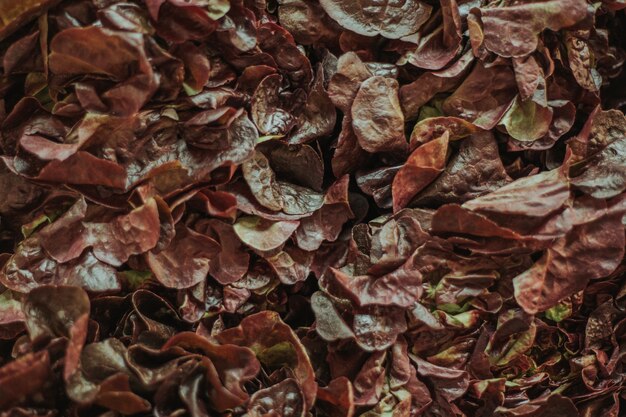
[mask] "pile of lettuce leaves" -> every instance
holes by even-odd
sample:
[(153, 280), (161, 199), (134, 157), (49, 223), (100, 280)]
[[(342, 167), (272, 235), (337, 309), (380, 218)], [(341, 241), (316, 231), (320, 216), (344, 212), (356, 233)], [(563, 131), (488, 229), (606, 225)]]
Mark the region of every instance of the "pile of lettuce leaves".
[(277, 417), (617, 417), (626, 414), (626, 287), (625, 238), (626, 184), (626, 0), (6, 0), (0, 2), (0, 417), (172, 416)]

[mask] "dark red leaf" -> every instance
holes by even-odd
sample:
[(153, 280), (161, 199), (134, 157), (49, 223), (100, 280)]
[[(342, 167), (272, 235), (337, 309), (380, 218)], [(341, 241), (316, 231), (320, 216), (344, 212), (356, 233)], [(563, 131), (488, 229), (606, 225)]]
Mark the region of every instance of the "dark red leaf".
[(351, 110), (352, 126), (362, 148), (369, 152), (386, 152), (405, 151), (408, 146), (404, 135), (404, 117), (400, 107), (398, 96), (398, 84), (396, 80), (377, 76), (369, 78), (362, 83), (355, 97)]
[(420, 1), (408, 1), (390, 5), (378, 4), (374, 2), (368, 5), (362, 5), (343, 0), (321, 0), (320, 3), (326, 12), (344, 28), (366, 36), (372, 36), (380, 34), (385, 37), (396, 39), (416, 33), (429, 16), (432, 8), (428, 5)]
[(392, 190), (394, 212), (406, 207), (413, 197), (433, 181), (445, 168), (448, 152), (449, 134), (446, 130), (441, 136), (415, 149), (393, 179)]

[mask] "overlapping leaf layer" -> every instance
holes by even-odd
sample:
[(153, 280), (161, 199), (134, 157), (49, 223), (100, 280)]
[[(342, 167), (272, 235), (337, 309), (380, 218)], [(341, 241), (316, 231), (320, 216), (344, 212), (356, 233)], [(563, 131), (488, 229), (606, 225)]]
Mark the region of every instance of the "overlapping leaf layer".
[(626, 198), (626, 2), (619, 0), (63, 0), (0, 1), (0, 417), (53, 416), (398, 417), (618, 417), (626, 411), (626, 266), (624, 262)]

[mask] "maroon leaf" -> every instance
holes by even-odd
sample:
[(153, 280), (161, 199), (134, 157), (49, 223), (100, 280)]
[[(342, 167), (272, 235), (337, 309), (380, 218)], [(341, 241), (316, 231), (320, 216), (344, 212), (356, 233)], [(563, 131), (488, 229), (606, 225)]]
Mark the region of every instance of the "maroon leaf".
[(42, 340), (49, 340), (56, 337), (63, 337), (68, 339), (64, 362), (63, 377), (67, 381), (77, 369), (81, 352), (87, 336), (87, 329), (90, 306), (90, 302), (86, 293), (81, 288), (65, 286), (42, 286), (31, 291), (27, 296), (24, 302), (23, 308), (26, 326), (31, 340), (35, 343)]
[(5, 407), (9, 407), (17, 404), (21, 401), (28, 398), (32, 395), (36, 394), (47, 380), (50, 373), (50, 359), (48, 351), (44, 350), (36, 353), (29, 353), (3, 366), (0, 371), (0, 406)]
[(574, 203), (574, 227), (563, 237), (557, 240), (547, 249), (542, 258), (529, 269), (514, 279), (516, 301), (530, 314), (551, 308), (564, 298), (584, 289), (590, 279), (600, 278), (608, 275), (616, 269), (624, 255), (624, 227), (621, 221), (624, 208), (619, 206), (607, 207), (605, 203), (583, 198)]
[(444, 101), (443, 109), (447, 114), (463, 118), (484, 129), (491, 129), (499, 122), (510, 106), (517, 92), (517, 88), (513, 71), (508, 67), (501, 67), (495, 66), (485, 67), (482, 63), (478, 63), (457, 90)]
[(572, 26), (585, 18), (587, 14), (586, 2), (579, 0), (547, 0), (537, 2), (501, 7), (484, 7), (479, 10), (483, 28), (485, 47), (499, 55), (506, 57), (522, 57), (532, 52), (537, 48), (539, 33), (546, 29), (555, 31), (565, 27)]
[(177, 225), (176, 234), (169, 246), (157, 253), (148, 252), (145, 259), (157, 280), (167, 287), (180, 289), (191, 287), (205, 280), (210, 268), (210, 264), (212, 260), (220, 250), (220, 246), (216, 241), (205, 235), (196, 232), (183, 225)]
[(253, 394), (248, 405), (247, 415), (257, 417), (264, 416), (270, 413), (285, 417), (297, 417), (305, 415), (304, 402), (303, 395), (296, 381), (289, 378), (270, 387), (258, 391)]
[(394, 178), (392, 186), (393, 204), (394, 213), (407, 206), (411, 199), (434, 180), (445, 168), (448, 149), (449, 134), (447, 130), (443, 135), (417, 148), (409, 157), (406, 162), (400, 169)]
[(329, 81), (328, 90), (329, 97), (335, 106), (341, 110), (345, 114), (349, 114), (353, 102), (362, 83), (373, 75), (355, 52), (348, 52), (337, 59), (337, 66), (336, 71)]
[(41, 231), (42, 245), (51, 256), (59, 262), (65, 262), (77, 258), (85, 248), (92, 247), (95, 258), (118, 267), (132, 255), (145, 252), (155, 247), (159, 237), (159, 217), (156, 201), (151, 198), (146, 204), (135, 209), (127, 214), (114, 217), (107, 221), (101, 222), (84, 220), (87, 213), (87, 204), (81, 199), (74, 204), (71, 209), (55, 222)]
[(626, 129), (625, 0), (409, 0), (357, 2), (350, 0), (147, 0), (143, 2), (0, 0), (0, 287), (0, 417), (100, 415), (330, 417), (474, 416), (479, 417), (618, 416), (624, 390), (623, 357), (626, 328), (625, 298)]
[(500, 159), (496, 140), (490, 132), (480, 132), (472, 135), (462, 141), (458, 153), (452, 156), (445, 170), (428, 186), (413, 199), (415, 206), (427, 205), (432, 206), (444, 203), (461, 203), (497, 190), (507, 184), (510, 180)]
[(379, 34), (392, 39), (396, 39), (416, 33), (429, 16), (432, 8), (428, 5), (420, 1), (406, 1), (388, 6), (374, 3), (365, 7), (343, 0), (323, 0), (319, 2), (326, 12), (344, 28), (366, 36), (373, 36)]
[[(296, 380), (304, 396), (304, 410), (312, 406), (315, 400), (317, 386), (311, 364), (304, 348), (289, 326), (283, 323), (277, 313), (266, 311), (246, 317), (238, 327), (226, 330), (216, 336), (221, 343), (229, 343), (241, 346), (248, 346), (253, 349), (261, 363), (270, 368), (285, 364), (292, 368)], [(281, 352), (288, 353), (294, 357), (283, 356)]]
[(423, 37), (420, 41), (416, 50), (408, 54), (407, 61), (418, 67), (431, 70), (439, 70), (446, 66), (461, 50), (461, 27), (462, 25), (456, 0), (441, 0), (441, 8), (443, 19), (442, 25), (438, 27)]
[(404, 135), (404, 117), (400, 107), (398, 96), (398, 84), (396, 80), (375, 76), (364, 81), (357, 93), (351, 110), (352, 126), (362, 148), (369, 152), (384, 152), (405, 151), (407, 144)]

